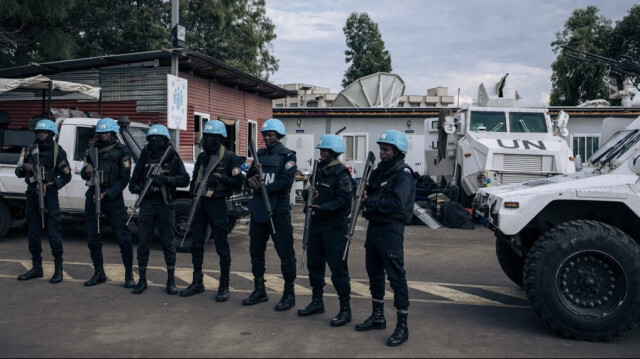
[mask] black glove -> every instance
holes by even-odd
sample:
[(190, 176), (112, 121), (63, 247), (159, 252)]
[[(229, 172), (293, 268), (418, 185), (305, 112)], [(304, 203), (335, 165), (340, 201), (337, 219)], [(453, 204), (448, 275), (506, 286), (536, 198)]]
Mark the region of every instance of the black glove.
[(23, 163), (22, 167), (23, 167), (24, 172), (29, 173), (27, 172), (35, 173), (35, 168), (34, 164), (30, 163)]
[(150, 175), (150, 178), (153, 179), (155, 185), (161, 186), (168, 182), (169, 177), (164, 175)]
[(140, 194), (142, 188), (141, 187), (141, 186), (133, 184), (130, 184), (129, 187), (130, 192), (133, 194)]
[(210, 188), (214, 187), (218, 184), (219, 180), (219, 177), (214, 173), (212, 173), (209, 177), (207, 182), (207, 186)]

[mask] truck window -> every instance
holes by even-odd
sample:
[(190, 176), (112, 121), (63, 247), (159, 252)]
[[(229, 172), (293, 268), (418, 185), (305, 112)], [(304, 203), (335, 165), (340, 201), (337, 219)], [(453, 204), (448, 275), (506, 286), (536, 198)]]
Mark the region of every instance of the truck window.
[(76, 129), (76, 137), (74, 153), (74, 161), (83, 161), (85, 156), (86, 150), (89, 148), (90, 144), (94, 143), (96, 139), (95, 136), (95, 127), (84, 127), (78, 126)]
[(533, 133), (544, 133), (548, 132), (546, 123), (545, 118), (543, 113), (525, 113), (513, 112), (509, 114), (509, 118), (510, 132)]
[(472, 111), (470, 114), (470, 130), (473, 131), (500, 132), (507, 132), (506, 120), (505, 112), (484, 112)]

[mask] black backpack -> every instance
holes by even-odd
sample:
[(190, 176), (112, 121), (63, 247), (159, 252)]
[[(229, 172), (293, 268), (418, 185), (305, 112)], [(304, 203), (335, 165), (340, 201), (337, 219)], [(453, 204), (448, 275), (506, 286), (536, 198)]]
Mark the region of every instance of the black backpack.
[(449, 201), (441, 204), (442, 220), (442, 224), (447, 227), (451, 228), (468, 229), (474, 229), (473, 219), (471, 214), (463, 207), (463, 205), (457, 202), (453, 202)]

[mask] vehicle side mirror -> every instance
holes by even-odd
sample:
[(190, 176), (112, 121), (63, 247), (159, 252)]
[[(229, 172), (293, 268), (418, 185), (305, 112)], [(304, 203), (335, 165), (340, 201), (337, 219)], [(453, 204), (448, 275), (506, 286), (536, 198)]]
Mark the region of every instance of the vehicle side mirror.
[(453, 134), (454, 133), (456, 129), (455, 126), (455, 120), (454, 118), (450, 116), (446, 116), (445, 118), (444, 125), (444, 129), (445, 133), (449, 134)]
[(556, 121), (556, 128), (557, 126), (559, 132), (562, 137), (566, 137), (569, 133), (567, 129), (568, 119), (569, 121), (569, 115), (565, 112), (561, 110)]
[(640, 156), (638, 156), (628, 163), (632, 171), (635, 173), (640, 175)]

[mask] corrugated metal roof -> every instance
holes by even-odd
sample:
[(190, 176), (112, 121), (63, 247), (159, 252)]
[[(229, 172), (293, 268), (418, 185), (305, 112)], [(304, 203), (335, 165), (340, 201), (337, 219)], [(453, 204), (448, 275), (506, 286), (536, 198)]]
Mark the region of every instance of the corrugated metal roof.
[[(179, 68), (181, 72), (191, 72), (196, 76), (210, 79), (225, 86), (252, 93), (258, 96), (270, 99), (282, 98), (288, 96), (296, 96), (297, 92), (287, 90), (263, 80), (243, 72), (209, 56), (194, 52), (180, 52), (179, 57)], [(0, 69), (0, 77), (11, 78), (21, 78), (33, 76), (40, 74), (49, 75), (64, 72), (93, 69), (114, 66), (124, 66), (137, 63), (151, 61), (157, 61), (158, 66), (171, 67), (171, 50), (156, 50), (144, 52), (114, 55), (40, 63), (33, 63), (29, 65)]]

